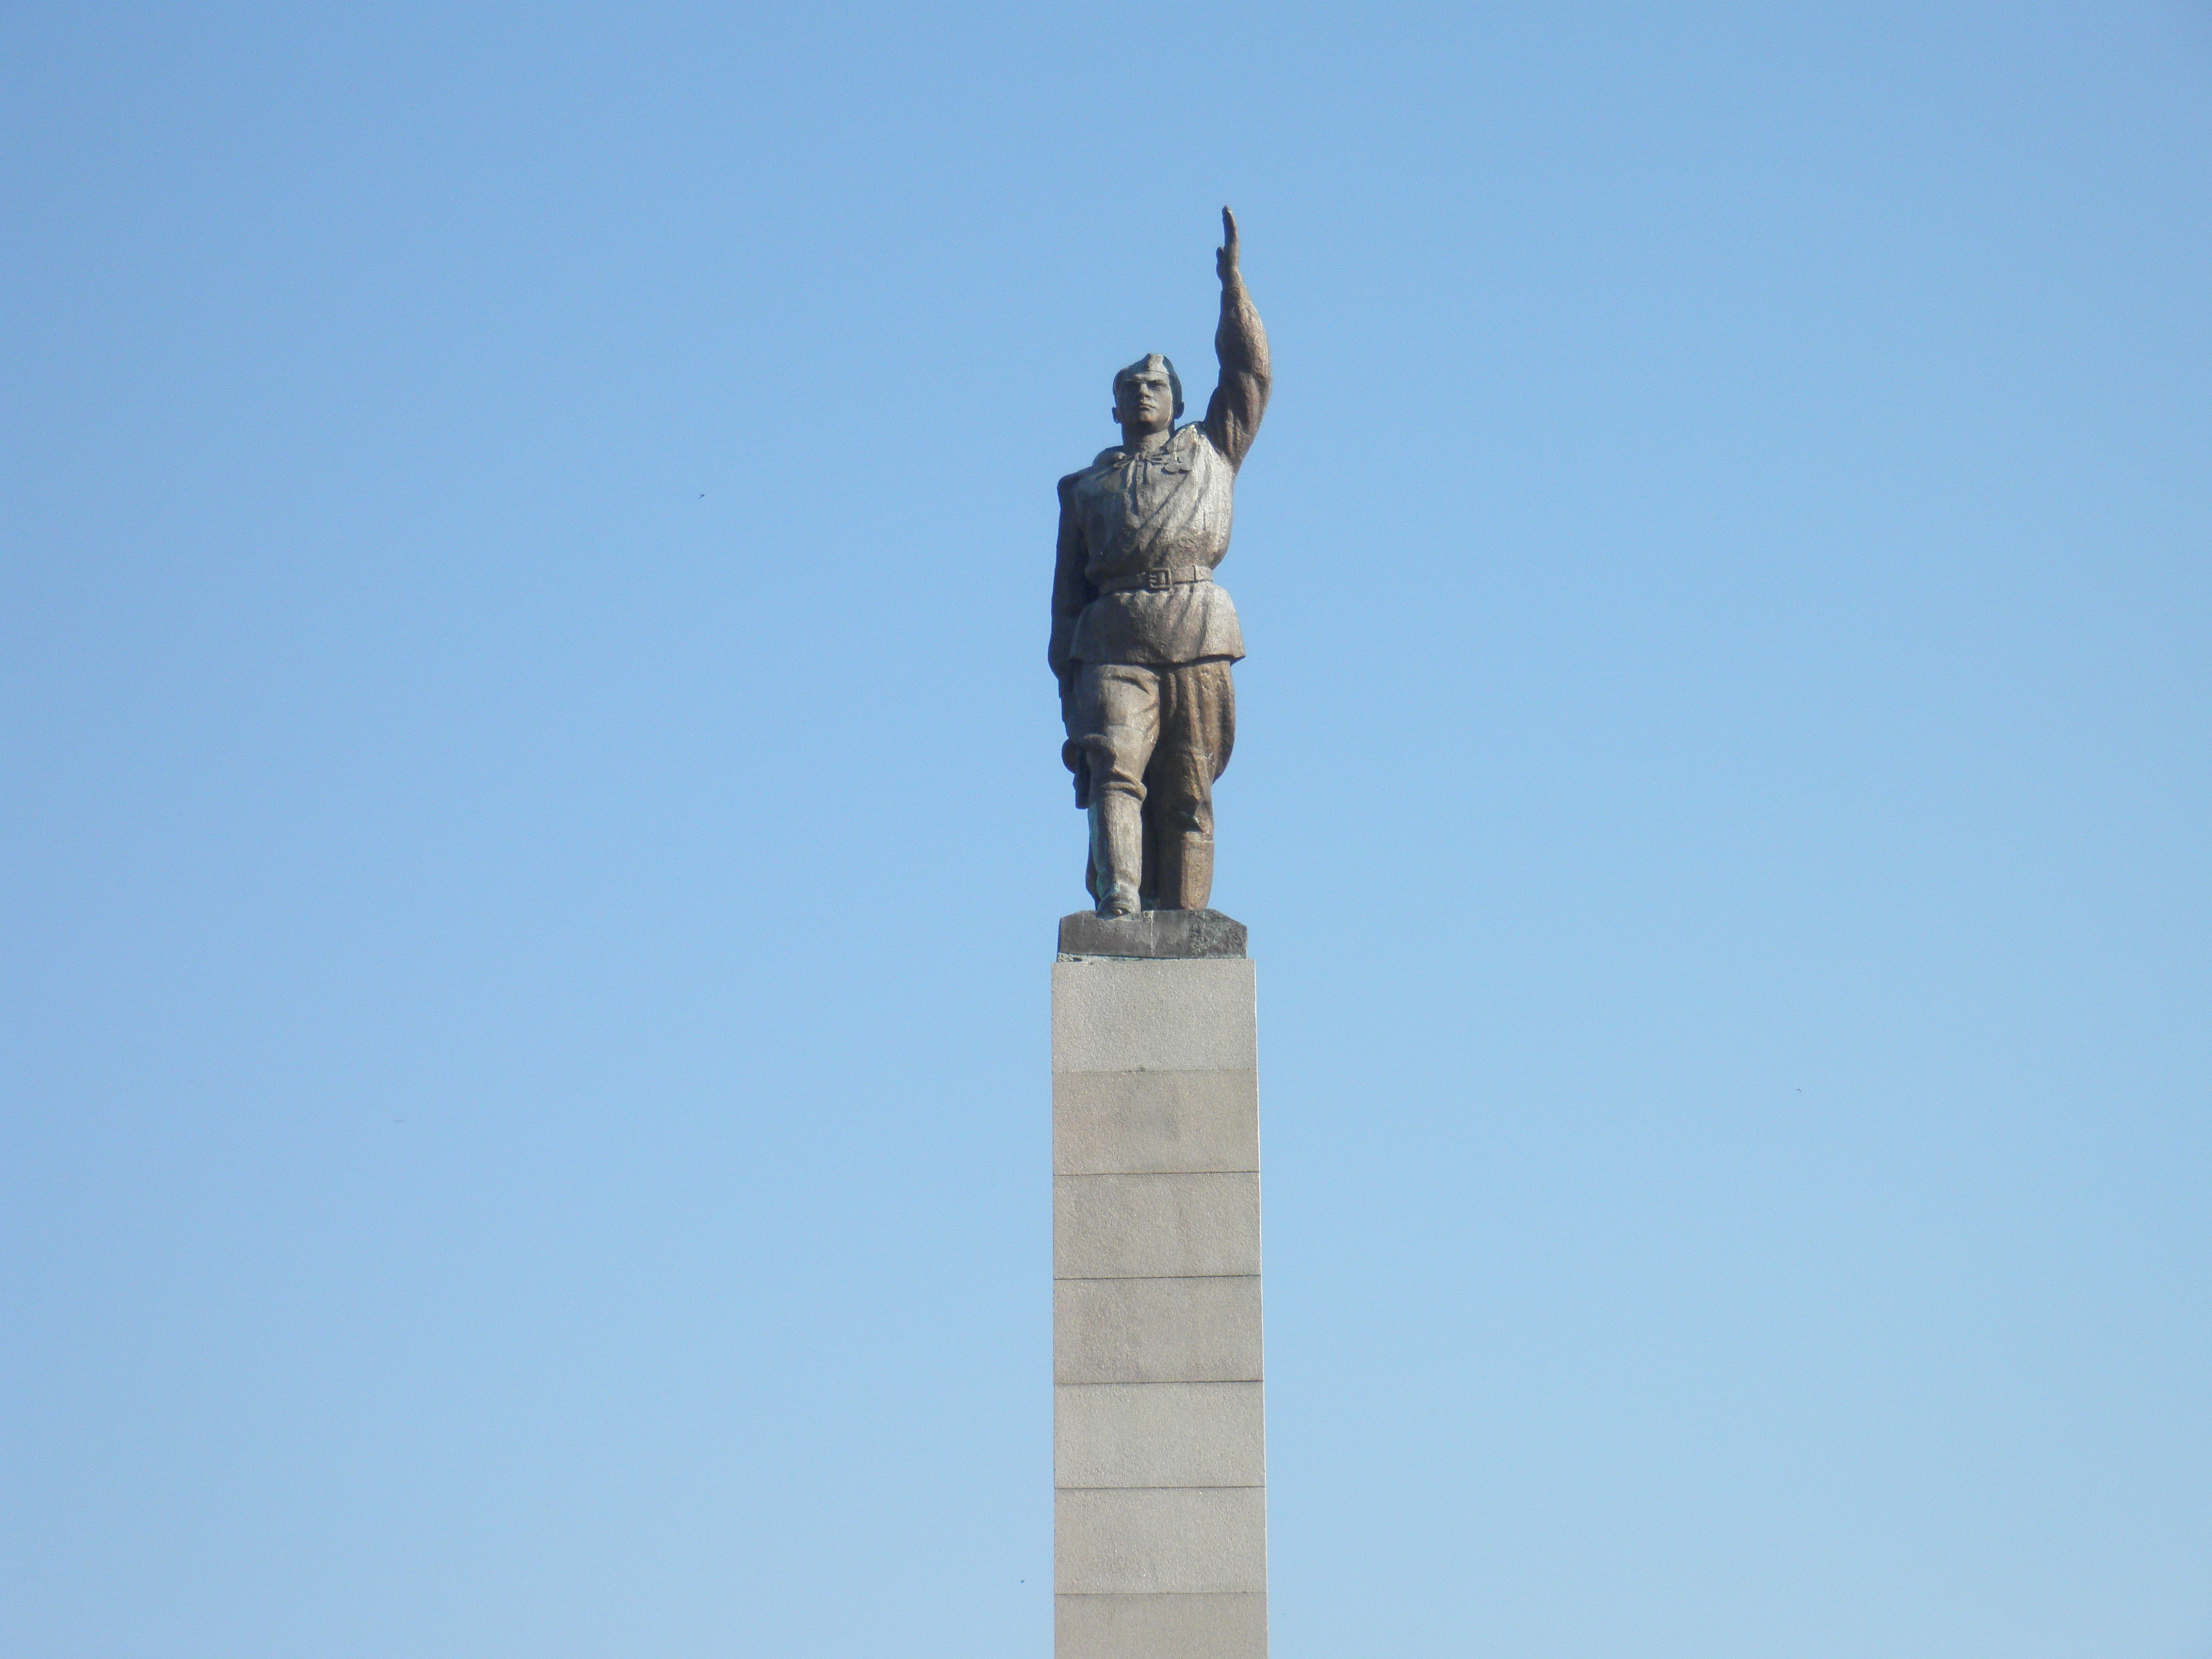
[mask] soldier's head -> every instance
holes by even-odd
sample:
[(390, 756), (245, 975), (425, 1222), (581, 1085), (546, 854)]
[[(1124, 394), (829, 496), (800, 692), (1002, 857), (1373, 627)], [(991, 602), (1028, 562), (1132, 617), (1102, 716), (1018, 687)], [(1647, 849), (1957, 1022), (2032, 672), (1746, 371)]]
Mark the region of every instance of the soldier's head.
[(1119, 371), (1114, 378), (1114, 417), (1120, 425), (1142, 433), (1165, 430), (1182, 414), (1184, 406), (1181, 383), (1170, 360), (1155, 352)]

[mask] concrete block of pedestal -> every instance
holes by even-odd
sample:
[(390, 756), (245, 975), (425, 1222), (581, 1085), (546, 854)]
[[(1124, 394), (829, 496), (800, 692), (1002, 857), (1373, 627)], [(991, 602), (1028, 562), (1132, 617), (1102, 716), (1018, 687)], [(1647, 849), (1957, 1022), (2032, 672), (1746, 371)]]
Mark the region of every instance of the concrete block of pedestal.
[(1265, 1481), (1263, 1384), (1255, 1382), (1062, 1384), (1054, 1390), (1054, 1480), (1060, 1488), (1259, 1486)]
[(1264, 1490), (1256, 1487), (1059, 1490), (1055, 1495), (1055, 1590), (1061, 1594), (1129, 1594), (1261, 1592), (1267, 1588)]
[(1054, 1285), (1054, 1381), (1060, 1383), (1255, 1381), (1261, 1377), (1261, 1281), (1257, 1277), (1059, 1280)]
[(1216, 1071), (1061, 1072), (1054, 1078), (1054, 1172), (1063, 1175), (1172, 1172), (1197, 1173), (1255, 1170), (1259, 1168), (1257, 1072), (1243, 1069)]
[(1249, 959), (1137, 960), (1086, 958), (1054, 963), (1052, 1066), (1055, 1073), (1074, 1072), (1255, 1070), (1256, 1064), (1254, 964)]
[(1054, 1272), (1064, 1279), (1255, 1275), (1260, 1270), (1260, 1200), (1257, 1173), (1084, 1175), (1055, 1178)]
[(1080, 1595), (1055, 1597), (1056, 1659), (1265, 1659), (1267, 1650), (1267, 1599), (1261, 1594)]

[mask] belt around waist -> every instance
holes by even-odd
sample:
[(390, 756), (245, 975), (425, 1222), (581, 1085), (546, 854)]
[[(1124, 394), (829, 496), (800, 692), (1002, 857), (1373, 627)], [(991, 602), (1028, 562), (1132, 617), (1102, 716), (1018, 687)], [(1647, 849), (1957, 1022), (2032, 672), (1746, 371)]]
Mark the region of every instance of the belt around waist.
[(1164, 592), (1176, 586), (1212, 581), (1213, 574), (1208, 566), (1190, 565), (1154, 569), (1097, 584), (1101, 595), (1134, 591)]

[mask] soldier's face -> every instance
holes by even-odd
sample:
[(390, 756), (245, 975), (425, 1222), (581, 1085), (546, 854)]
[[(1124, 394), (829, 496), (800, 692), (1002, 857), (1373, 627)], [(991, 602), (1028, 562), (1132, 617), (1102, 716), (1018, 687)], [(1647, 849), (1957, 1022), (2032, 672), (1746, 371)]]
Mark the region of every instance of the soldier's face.
[(1146, 432), (1164, 430), (1173, 423), (1174, 399), (1171, 384), (1164, 371), (1140, 370), (1121, 377), (1116, 386), (1115, 416), (1117, 423)]

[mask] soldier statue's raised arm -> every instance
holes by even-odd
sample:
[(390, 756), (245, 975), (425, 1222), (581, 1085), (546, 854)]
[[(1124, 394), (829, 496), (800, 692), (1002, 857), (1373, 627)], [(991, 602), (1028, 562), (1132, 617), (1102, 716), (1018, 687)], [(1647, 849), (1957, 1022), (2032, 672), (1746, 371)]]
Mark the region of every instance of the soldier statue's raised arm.
[(1221, 374), (1202, 422), (1176, 426), (1184, 409), (1180, 381), (1170, 360), (1153, 353), (1115, 375), (1113, 412), (1122, 441), (1058, 483), (1060, 511), (1049, 650), (1067, 735), (1062, 758), (1074, 775), (1077, 804), (1089, 811), (1088, 887), (1100, 916), (1207, 907), (1212, 874), (1212, 784), (1230, 760), (1236, 724), (1231, 665), (1245, 654), (1231, 599), (1212, 579), (1231, 541), (1233, 483), (1259, 426), (1271, 389), (1267, 339), (1240, 273), (1237, 225), (1224, 207), (1223, 246), (1216, 252), (1222, 299), (1215, 344)]

